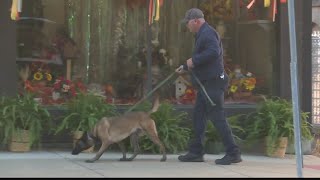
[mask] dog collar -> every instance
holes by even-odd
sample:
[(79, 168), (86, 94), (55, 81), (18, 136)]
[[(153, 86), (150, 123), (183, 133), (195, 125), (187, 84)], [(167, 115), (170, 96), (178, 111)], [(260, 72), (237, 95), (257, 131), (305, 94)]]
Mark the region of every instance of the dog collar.
[(92, 133), (88, 133), (89, 137), (93, 139), (95, 141), (99, 141), (99, 137), (98, 139), (95, 135), (94, 137)]

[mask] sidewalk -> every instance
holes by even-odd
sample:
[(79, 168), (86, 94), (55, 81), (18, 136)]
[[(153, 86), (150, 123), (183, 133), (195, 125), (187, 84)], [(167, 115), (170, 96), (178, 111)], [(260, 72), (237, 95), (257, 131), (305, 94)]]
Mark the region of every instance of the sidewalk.
[[(228, 166), (219, 166), (214, 164), (214, 159), (223, 157), (223, 154), (219, 155), (205, 155), (205, 163), (184, 163), (177, 160), (178, 155), (168, 155), (167, 162), (160, 162), (161, 155), (138, 155), (134, 161), (130, 162), (121, 162), (117, 160), (122, 157), (121, 153), (110, 152), (106, 151), (100, 159), (94, 163), (84, 163), (86, 159), (92, 158), (95, 154), (86, 153), (82, 153), (76, 156), (71, 155), (71, 153), (66, 151), (35, 151), (24, 153), (15, 153), (2, 151), (0, 154), (0, 177), (213, 177), (297, 177), (296, 164), (296, 160), (294, 155), (290, 155), (283, 159), (273, 158), (264, 156), (242, 155), (243, 162)], [(305, 155), (304, 160), (303, 177), (320, 177), (320, 158), (310, 155)]]

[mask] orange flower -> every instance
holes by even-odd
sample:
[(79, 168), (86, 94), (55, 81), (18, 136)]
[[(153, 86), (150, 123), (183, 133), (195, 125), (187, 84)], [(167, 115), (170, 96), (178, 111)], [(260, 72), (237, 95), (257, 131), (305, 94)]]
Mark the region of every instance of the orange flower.
[(248, 83), (248, 84), (255, 85), (256, 83), (256, 79), (254, 78), (249, 78), (247, 79)]

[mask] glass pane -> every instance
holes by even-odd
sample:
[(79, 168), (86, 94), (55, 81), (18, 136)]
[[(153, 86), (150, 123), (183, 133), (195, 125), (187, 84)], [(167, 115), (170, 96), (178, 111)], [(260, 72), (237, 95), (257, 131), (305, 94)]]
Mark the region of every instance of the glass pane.
[[(152, 76), (148, 76), (147, 63), (148, 4), (146, 0), (29, 0), (27, 4), (24, 0), (21, 16), (25, 18), (17, 22), (17, 45), (18, 55), (17, 62), (20, 79), (19, 83), (21, 91), (26, 90), (36, 93), (44, 105), (59, 104), (66, 102), (77, 93), (90, 91), (106, 98), (106, 102), (118, 104), (134, 104), (147, 94), (147, 80), (152, 77), (152, 86), (154, 88), (171, 74), (175, 68), (184, 63), (191, 56), (194, 45), (194, 34), (190, 33), (179, 21), (184, 17), (186, 10), (195, 7), (202, 9), (209, 24), (216, 28), (222, 38), (226, 71), (235, 81), (231, 82), (229, 89), (225, 93), (227, 103), (255, 103), (259, 98), (259, 94), (272, 94), (272, 63), (275, 57), (274, 50), (274, 23), (270, 21), (258, 21), (251, 23), (245, 21), (237, 22), (234, 12), (236, 8), (242, 8), (235, 1), (225, 0), (206, 1), (200, 0), (185, 0), (161, 1), (158, 21), (154, 20), (151, 24), (151, 53), (152, 61), (151, 70)], [(159, 89), (163, 99), (175, 104), (194, 104), (196, 90), (192, 87), (189, 76), (182, 76), (177, 79), (172, 79)], [(230, 92), (235, 84), (243, 93)], [(261, 16), (260, 20), (267, 20), (267, 16)], [(259, 7), (259, 1), (256, 1), (256, 7)], [(239, 67), (241, 75), (237, 75)], [(241, 76), (245, 78), (236, 79)]]

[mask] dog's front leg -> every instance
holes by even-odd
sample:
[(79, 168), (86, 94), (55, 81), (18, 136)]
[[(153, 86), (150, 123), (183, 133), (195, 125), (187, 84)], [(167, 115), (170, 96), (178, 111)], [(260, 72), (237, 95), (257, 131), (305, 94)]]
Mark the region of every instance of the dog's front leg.
[(122, 159), (121, 157), (120, 160), (121, 161), (127, 161), (126, 154), (126, 149), (124, 143), (121, 141), (117, 143), (123, 155)]
[(99, 159), (104, 152), (108, 147), (110, 144), (111, 143), (102, 142), (101, 146), (95, 157), (91, 159), (85, 161), (88, 163), (92, 163)]

